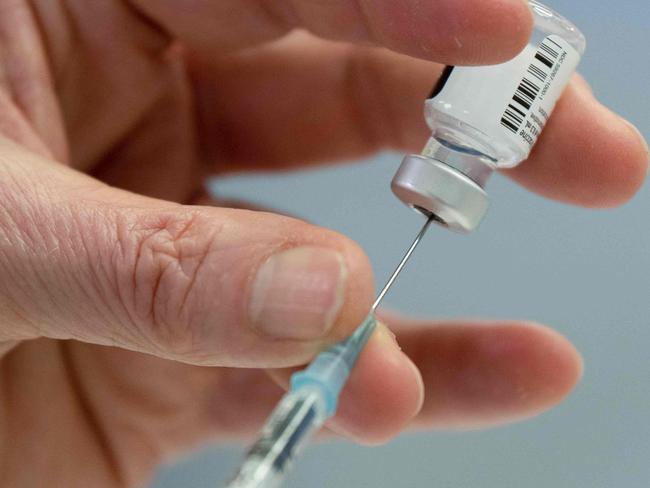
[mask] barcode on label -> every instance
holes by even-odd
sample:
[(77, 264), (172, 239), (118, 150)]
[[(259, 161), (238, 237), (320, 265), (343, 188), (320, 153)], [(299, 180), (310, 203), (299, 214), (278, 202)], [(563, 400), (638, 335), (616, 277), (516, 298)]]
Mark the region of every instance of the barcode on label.
[(562, 47), (550, 38), (546, 38), (540, 45), (531, 63), (528, 68), (524, 77), (517, 88), (501, 119), (501, 125), (516, 134), (519, 130), (534, 102), (547, 80), (552, 70), (562, 51)]

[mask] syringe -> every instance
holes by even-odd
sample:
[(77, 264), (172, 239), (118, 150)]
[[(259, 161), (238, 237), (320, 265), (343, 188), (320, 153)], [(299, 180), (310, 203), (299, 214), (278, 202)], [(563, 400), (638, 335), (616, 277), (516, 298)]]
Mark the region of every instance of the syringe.
[(279, 486), (300, 449), (305, 445), (313, 433), (319, 430), (327, 419), (334, 415), (339, 396), (363, 348), (376, 326), (375, 311), (425, 234), (435, 216), (429, 215), (420, 231), (372, 305), (369, 315), (350, 337), (321, 352), (307, 368), (292, 375), (290, 389), (280, 401), (265, 424), (258, 439), (249, 450), (235, 478), (228, 484), (228, 488), (269, 488)]

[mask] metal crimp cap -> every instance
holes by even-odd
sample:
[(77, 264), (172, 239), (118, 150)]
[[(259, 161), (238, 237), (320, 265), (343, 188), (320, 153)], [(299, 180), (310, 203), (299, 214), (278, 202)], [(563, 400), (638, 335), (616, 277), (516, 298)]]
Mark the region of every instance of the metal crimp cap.
[(408, 155), (403, 160), (391, 183), (391, 189), (398, 198), (407, 205), (421, 212), (433, 214), (439, 221), (450, 229), (459, 232), (467, 233), (476, 229), (486, 213), (489, 205), (489, 201), (486, 193), (479, 185), (463, 173), (443, 162), (422, 155)]

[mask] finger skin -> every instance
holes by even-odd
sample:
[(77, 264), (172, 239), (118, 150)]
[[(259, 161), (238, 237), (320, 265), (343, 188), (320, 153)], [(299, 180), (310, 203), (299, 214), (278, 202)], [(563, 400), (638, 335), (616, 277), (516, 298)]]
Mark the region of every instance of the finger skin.
[(505, 173), (530, 190), (556, 200), (589, 207), (611, 207), (623, 204), (637, 192), (645, 180), (648, 170), (648, 145), (636, 128), (598, 102), (581, 78), (576, 76), (559, 101), (529, 159), (516, 168)]
[[(384, 317), (396, 332), (398, 344), (379, 333), (371, 338), (342, 393), (336, 417), (328, 424), (332, 431), (361, 443), (374, 444), (383, 442), (402, 431), (405, 427), (462, 430), (488, 427), (536, 415), (556, 404), (570, 392), (582, 374), (582, 363), (579, 355), (568, 341), (548, 328), (532, 324), (511, 322), (494, 322), (490, 323), (468, 322), (444, 323), (425, 321), (409, 321), (392, 315)], [(272, 375), (280, 384), (287, 385), (292, 370), (272, 371)]]
[(57, 346), (54, 341), (36, 340), (23, 343), (3, 357), (0, 384), (2, 388), (2, 422), (0, 426), (3, 441), (1, 446), (2, 462), (1, 480), (3, 486), (20, 488), (42, 486), (58, 487), (91, 486), (98, 488), (107, 488), (128, 485), (115, 483), (116, 474), (107, 451), (111, 447), (97, 441), (97, 427), (89, 417), (89, 413), (77, 396), (76, 385), (63, 357), (61, 343)]
[(370, 445), (383, 443), (406, 428), (421, 408), (424, 400), (425, 388), (421, 375), (416, 366), (406, 354), (402, 352), (393, 335), (384, 325), (380, 324), (379, 329), (364, 351), (341, 396), (335, 417), (327, 425), (333, 432), (361, 443)]
[(326, 2), (314, 0), (291, 0), (283, 3), (263, 0), (236, 0), (179, 2), (171, 0), (133, 0), (133, 4), (142, 12), (177, 37), (203, 59), (212, 59), (222, 53), (252, 46), (278, 38), (296, 28), (304, 28), (319, 36), (330, 39), (375, 44), (413, 56), (453, 64), (486, 64), (499, 62), (511, 58), (521, 50), (529, 37), (532, 26), (532, 16), (527, 3), (521, 0), (438, 0), (434, 2), (379, 0), (337, 0)]
[[(2, 342), (43, 336), (117, 346), (196, 364), (247, 367), (278, 367), (305, 363), (322, 347), (349, 334), (367, 313), (372, 297), (372, 274), (369, 262), (357, 245), (339, 234), (291, 218), (259, 212), (178, 205), (139, 196), (103, 185), (70, 169), (37, 157), (4, 140), (1, 145), (0, 186), (5, 201), (0, 214), (0, 309), (6, 319), (0, 331)], [(290, 339), (270, 336), (253, 326), (249, 303), (256, 273), (269, 257), (283, 251), (304, 246), (338, 252), (347, 271), (339, 309), (329, 332), (309, 340), (299, 333)], [(303, 283), (319, 293), (321, 281)]]
[(304, 34), (296, 34), (278, 42), (210, 65), (193, 60), (191, 70), (198, 103), (199, 130), (205, 159), (221, 172), (254, 169), (290, 168), (309, 162), (323, 163), (366, 155), (384, 148), (421, 148), (429, 132), (422, 116), (423, 102), (443, 67), (381, 50), (353, 47), (340, 43), (325, 42)]
[(77, 376), (78, 390), (94, 413), (96, 423), (106, 438), (123, 477), (133, 481), (119, 486), (146, 486), (152, 471), (160, 462), (169, 462), (170, 458), (185, 454), (208, 442), (250, 442), (258, 432), (261, 425), (283, 393), (282, 389), (261, 370), (241, 368), (208, 368), (179, 363), (129, 351), (70, 341), (61, 346)]
[[(385, 148), (419, 153), (430, 132), (422, 115), (423, 103), (441, 70), (441, 66), (381, 50), (356, 48), (317, 40), (302, 35), (228, 60), (217, 66), (195, 66), (194, 76), (201, 108), (202, 133), (207, 160), (220, 161), (220, 168), (231, 171), (252, 168), (291, 167), (308, 161), (320, 162), (365, 156)], [(506, 173), (524, 186), (544, 196), (568, 203), (592, 207), (609, 207), (619, 205), (630, 199), (644, 181), (648, 168), (648, 148), (640, 134), (620, 117), (599, 103), (591, 94), (580, 77), (576, 76), (561, 98), (529, 159)]]
[(557, 404), (572, 390), (582, 375), (582, 361), (577, 351), (566, 339), (551, 329), (533, 323), (493, 322), (458, 324), (439, 324), (434, 327), (424, 322), (414, 322), (398, 327), (398, 337), (404, 351), (410, 356), (421, 371), (426, 388), (426, 398), (415, 425), (447, 429), (472, 429), (509, 422), (536, 415)]

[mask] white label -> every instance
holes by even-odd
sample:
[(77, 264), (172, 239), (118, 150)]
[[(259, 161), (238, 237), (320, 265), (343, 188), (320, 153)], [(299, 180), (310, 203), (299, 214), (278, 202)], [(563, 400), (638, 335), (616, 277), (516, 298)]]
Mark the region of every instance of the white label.
[(442, 89), (429, 103), (437, 110), (454, 117), (480, 131), (492, 140), (516, 145), (527, 155), (539, 136), (555, 104), (580, 60), (580, 56), (574, 48), (559, 36), (552, 35), (547, 37), (537, 46), (529, 45), (515, 58), (503, 64), (478, 67), (454, 67)]
[(544, 127), (558, 99), (569, 80), (579, 61), (579, 55), (567, 42), (557, 36), (548, 36), (539, 46), (535, 53), (500, 120), (502, 126), (509, 132), (519, 138), (520, 144), (526, 144), (530, 150)]

